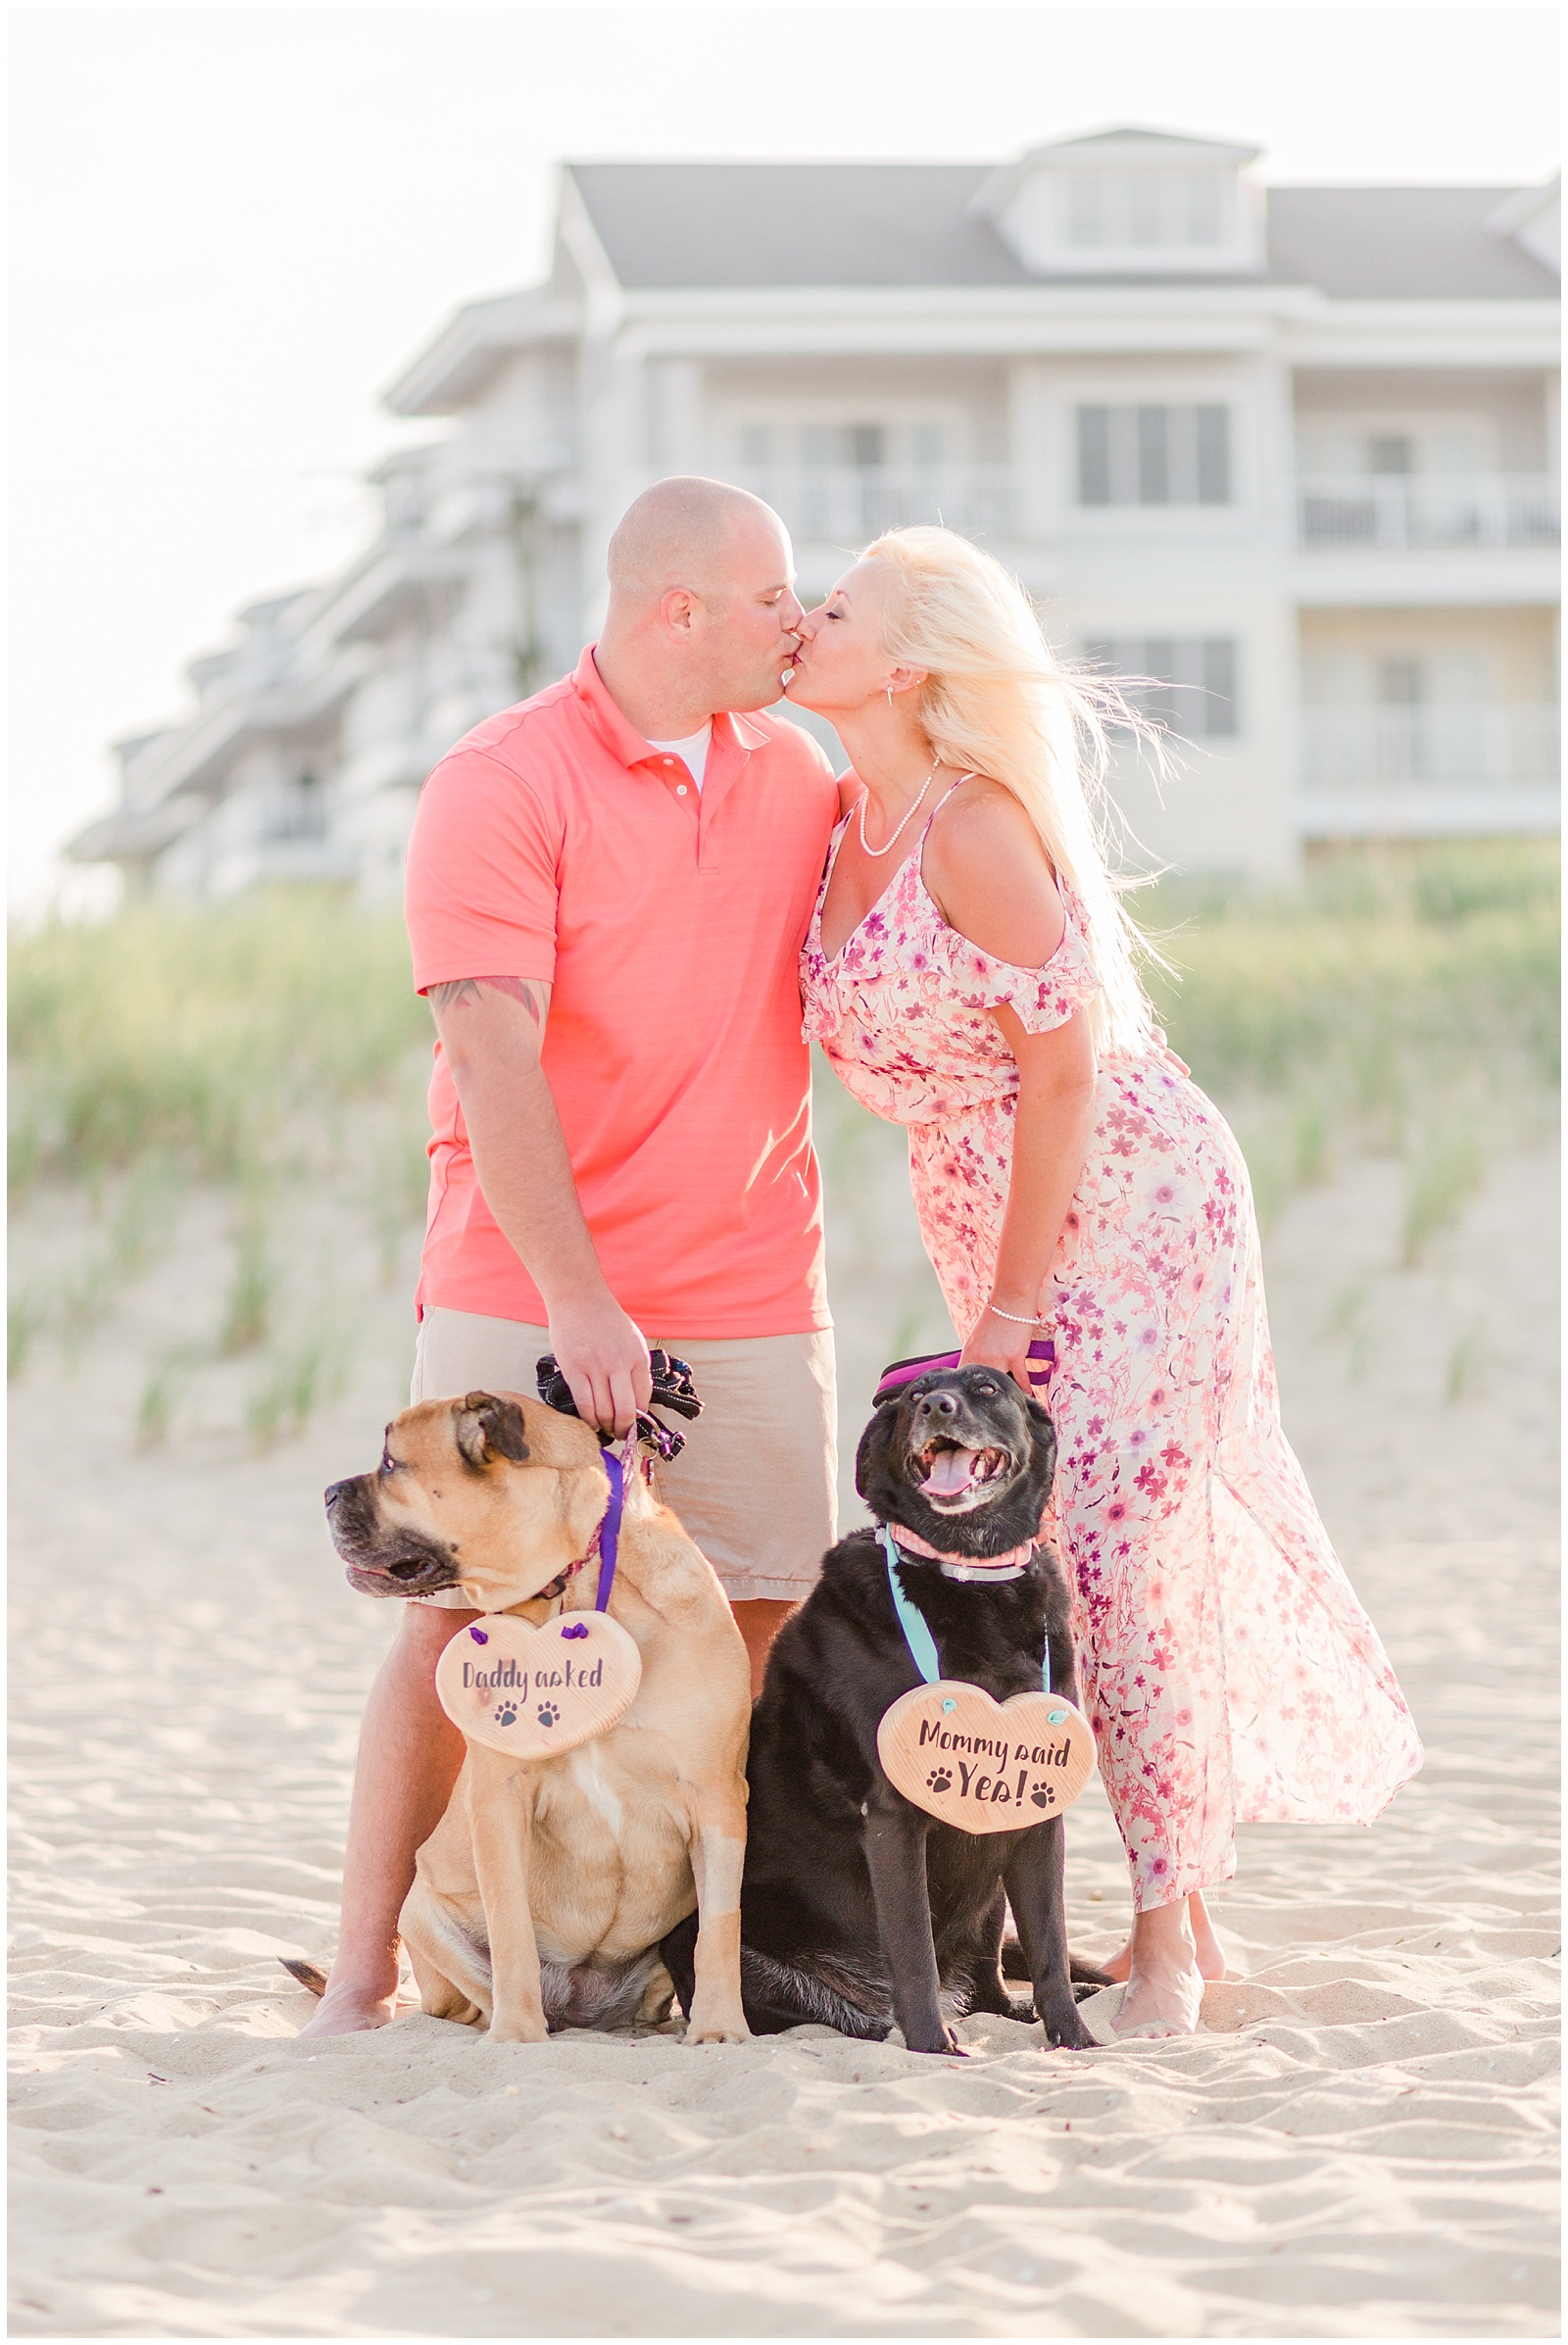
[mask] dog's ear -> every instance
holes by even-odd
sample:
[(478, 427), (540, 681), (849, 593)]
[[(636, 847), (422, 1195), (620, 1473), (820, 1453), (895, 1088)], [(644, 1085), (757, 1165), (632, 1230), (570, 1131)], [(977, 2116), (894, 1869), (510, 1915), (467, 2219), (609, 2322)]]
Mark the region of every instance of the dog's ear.
[(530, 1453), (525, 1437), (521, 1410), (516, 1402), (480, 1392), (470, 1392), (461, 1403), (454, 1404), (458, 1447), (467, 1463), (477, 1469), (490, 1465), (499, 1456), (517, 1463), (526, 1461)]
[(1057, 1452), (1057, 1442), (1054, 1422), (1048, 1412), (1031, 1393), (1024, 1396), (1025, 1403), (1037, 1454), (1044, 1454), (1049, 1482), (1054, 1481)]
[(858, 1492), (870, 1504), (874, 1488), (888, 1469), (896, 1429), (902, 1421), (902, 1405), (906, 1393), (901, 1388), (876, 1405), (858, 1445), (855, 1481)]

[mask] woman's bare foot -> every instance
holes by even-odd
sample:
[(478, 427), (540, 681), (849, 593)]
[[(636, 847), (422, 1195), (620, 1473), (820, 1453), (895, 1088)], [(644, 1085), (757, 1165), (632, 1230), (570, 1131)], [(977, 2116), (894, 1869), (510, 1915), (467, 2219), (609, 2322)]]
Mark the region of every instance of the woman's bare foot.
[(318, 2037), (335, 2036), (383, 2027), (397, 2016), (398, 1989), (395, 1978), (390, 1991), (376, 1991), (376, 1985), (345, 1979), (340, 1984), (334, 1977), (328, 1983), (316, 2013), (299, 2032), (301, 2036)]
[[(1190, 1929), (1194, 1943), (1199, 1974), (1206, 1981), (1222, 1981), (1227, 1976), (1226, 1958), (1205, 1906), (1201, 1892), (1193, 1892), (1187, 1901)], [(1129, 1979), (1132, 1965), (1132, 1941), (1130, 1937), (1123, 1947), (1101, 1966), (1113, 1982), (1124, 1982)]]
[(1112, 2024), (1117, 2036), (1178, 2037), (1197, 2032), (1203, 1989), (1185, 1899), (1166, 1906), (1142, 1913), (1136, 1918), (1131, 1945), (1131, 1969), (1121, 2005)]

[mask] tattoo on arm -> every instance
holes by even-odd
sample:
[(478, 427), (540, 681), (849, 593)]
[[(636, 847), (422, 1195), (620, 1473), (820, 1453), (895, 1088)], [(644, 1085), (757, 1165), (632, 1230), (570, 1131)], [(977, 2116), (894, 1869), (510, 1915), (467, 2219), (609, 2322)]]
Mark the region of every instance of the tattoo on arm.
[(523, 1007), (536, 1027), (542, 1029), (548, 1008), (551, 987), (539, 981), (527, 981), (510, 976), (482, 976), (443, 983), (427, 988), (426, 998), (436, 1012), (444, 1013), (463, 1003), (476, 1002), (482, 989), (487, 988), (511, 998)]

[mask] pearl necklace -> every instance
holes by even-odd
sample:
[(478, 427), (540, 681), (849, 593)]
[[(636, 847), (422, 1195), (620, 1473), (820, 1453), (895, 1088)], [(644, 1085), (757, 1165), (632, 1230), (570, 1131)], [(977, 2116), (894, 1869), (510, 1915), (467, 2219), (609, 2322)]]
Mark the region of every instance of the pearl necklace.
[(858, 805), (858, 836), (861, 849), (868, 858), (879, 859), (889, 853), (922, 803), (939, 768), (940, 760), (931, 767), (919, 793), (882, 849), (871, 850), (865, 836), (864, 817), (869, 791), (863, 788)]

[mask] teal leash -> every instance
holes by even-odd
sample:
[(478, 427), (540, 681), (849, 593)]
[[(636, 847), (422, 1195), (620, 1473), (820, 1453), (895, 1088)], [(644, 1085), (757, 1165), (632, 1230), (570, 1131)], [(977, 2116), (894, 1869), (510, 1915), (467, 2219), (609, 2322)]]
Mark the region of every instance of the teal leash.
[[(897, 1567), (897, 1550), (891, 1529), (884, 1523), (879, 1532), (886, 1555), (889, 1586), (896, 1612), (916, 1669), (927, 1684), (936, 1684), (941, 1676), (938, 1652), (928, 1624), (903, 1588)], [(1047, 1634), (1042, 1670), (1043, 1691), (1052, 1692), (1050, 1644)]]

